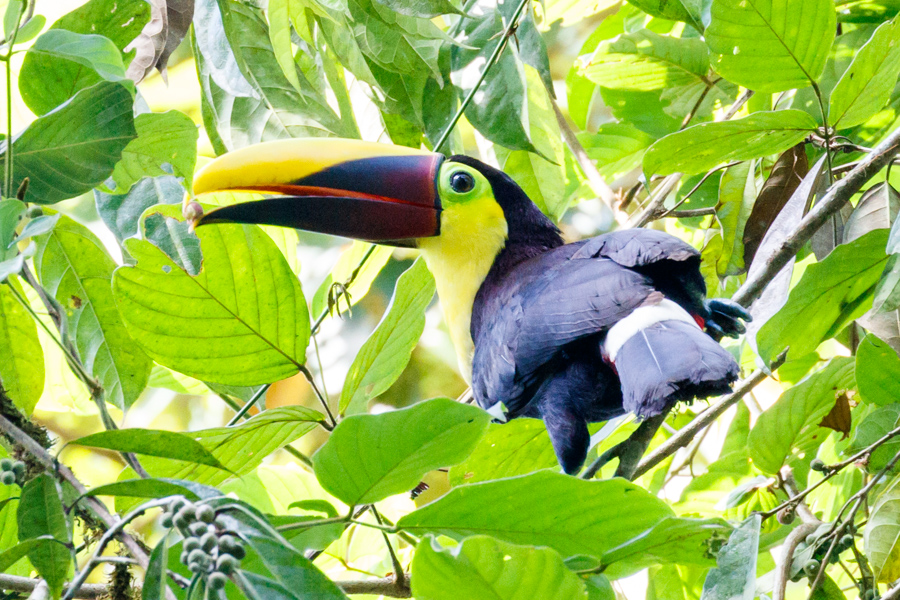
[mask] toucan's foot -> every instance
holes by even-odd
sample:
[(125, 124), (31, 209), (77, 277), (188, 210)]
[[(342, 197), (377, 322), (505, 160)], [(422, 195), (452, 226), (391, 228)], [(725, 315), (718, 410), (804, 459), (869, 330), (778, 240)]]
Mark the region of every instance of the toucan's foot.
[(727, 299), (718, 298), (706, 300), (705, 305), (708, 312), (706, 319), (706, 329), (708, 334), (718, 341), (724, 337), (730, 337), (735, 338), (747, 331), (743, 321), (748, 322), (752, 320), (750, 313), (737, 303)]

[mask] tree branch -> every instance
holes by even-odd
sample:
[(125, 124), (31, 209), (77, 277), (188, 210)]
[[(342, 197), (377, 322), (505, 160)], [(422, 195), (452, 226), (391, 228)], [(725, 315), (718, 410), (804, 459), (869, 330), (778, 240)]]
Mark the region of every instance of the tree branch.
[[(5, 574), (0, 574), (0, 589), (14, 592), (25, 593), (31, 593), (43, 580)], [(74, 598), (83, 599), (98, 599), (108, 595), (111, 592), (109, 586), (105, 584), (84, 584), (74, 593)], [(67, 584), (63, 591), (67, 591), (71, 588)]]
[(766, 286), (828, 220), (841, 209), (866, 182), (891, 161), (900, 149), (900, 127), (894, 131), (869, 154), (862, 158), (856, 166), (843, 179), (831, 186), (825, 195), (806, 215), (791, 235), (787, 237), (761, 270), (753, 276), (748, 278), (731, 299), (746, 307), (758, 298)]

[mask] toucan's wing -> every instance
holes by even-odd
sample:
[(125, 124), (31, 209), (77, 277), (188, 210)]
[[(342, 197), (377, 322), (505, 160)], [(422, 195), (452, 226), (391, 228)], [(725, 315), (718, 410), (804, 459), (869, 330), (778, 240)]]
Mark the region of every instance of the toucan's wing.
[(609, 233), (588, 239), (572, 258), (586, 258), (601, 257), (608, 258), (625, 267), (640, 267), (663, 261), (685, 262), (700, 258), (700, 252), (685, 242), (669, 234), (651, 229), (636, 228)]
[[(473, 364), (473, 385), (478, 399), (490, 405), (501, 400), (513, 415), (525, 409), (535, 388), (550, 374), (562, 366), (553, 362), (566, 360), (560, 355), (563, 348), (582, 338), (601, 334), (640, 305), (654, 290), (649, 278), (610, 259), (580, 253), (586, 244), (549, 251), (520, 265), (497, 285), (502, 289), (484, 290), (484, 305), (477, 307), (478, 319), (472, 321), (476, 348)], [(599, 339), (595, 349), (599, 361)]]

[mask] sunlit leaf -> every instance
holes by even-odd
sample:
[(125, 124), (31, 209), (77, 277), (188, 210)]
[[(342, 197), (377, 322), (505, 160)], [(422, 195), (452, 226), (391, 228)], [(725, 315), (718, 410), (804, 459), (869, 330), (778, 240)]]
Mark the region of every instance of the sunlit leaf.
[(417, 546), (412, 565), (412, 590), (415, 597), (422, 600), (453, 600), (457, 598), (490, 598), (498, 600), (527, 600), (535, 597), (544, 600), (568, 600), (584, 597), (584, 585), (578, 576), (567, 568), (559, 554), (551, 549), (509, 544), (483, 535), (466, 538), (460, 545), (446, 549), (429, 536)]
[(382, 320), (366, 341), (354, 359), (344, 383), (340, 399), (340, 412), (352, 414), (364, 411), (369, 400), (383, 393), (395, 382), (405, 368), (424, 328), (425, 323), (424, 311), (435, 294), (435, 283), (423, 260), (419, 258), (397, 281), (394, 294)]
[(760, 517), (756, 515), (744, 521), (731, 535), (727, 543), (718, 554), (717, 561), (717, 568), (711, 570), (704, 583), (701, 600), (751, 600), (755, 597), (756, 575), (756, 564), (759, 551)]
[(39, 340), (35, 321), (13, 294), (13, 285), (22, 296), (22, 289), (17, 281), (13, 280), (4, 285), (0, 285), (0, 347), (5, 348), (0, 354), (0, 383), (7, 394), (24, 414), (30, 415), (42, 393), (44, 385), (44, 356)]
[(852, 359), (840, 357), (832, 359), (826, 367), (814, 373), (782, 394), (780, 398), (759, 417), (749, 436), (750, 455), (754, 465), (765, 473), (772, 474), (777, 473), (787, 459), (794, 453), (808, 452), (824, 440), (825, 433), (820, 431), (819, 424), (832, 408), (839, 395), (855, 386), (854, 363)]
[[(844, 454), (853, 455), (873, 444), (897, 427), (898, 420), (900, 420), (900, 404), (894, 403), (879, 407), (861, 421), (856, 428), (852, 439)], [(870, 473), (877, 473), (887, 465), (900, 450), (900, 440), (893, 438), (882, 445), (870, 454), (865, 464), (865, 470)]]
[(62, 29), (54, 28), (41, 35), (35, 43), (29, 49), (28, 53), (48, 55), (72, 61), (94, 70), (102, 78), (109, 81), (120, 81), (125, 79), (125, 69), (120, 51), (111, 40), (101, 35), (76, 33)]
[(878, 582), (891, 582), (900, 577), (900, 491), (896, 482), (880, 496), (872, 509), (864, 531), (864, 548)]
[(54, 596), (58, 597), (72, 565), (73, 555), (72, 551), (64, 545), (71, 542), (70, 526), (67, 521), (56, 482), (49, 474), (43, 473), (26, 483), (22, 490), (18, 507), (18, 520), (19, 542), (44, 536), (51, 536), (62, 544), (53, 543), (41, 544), (31, 549), (28, 554), (30, 561), (40, 575), (48, 584)]
[(218, 460), (198, 442), (188, 435), (172, 431), (130, 428), (126, 429), (112, 430), (100, 432), (76, 439), (72, 443), (79, 445), (145, 455), (198, 463), (222, 469), (224, 468)]
[(720, 164), (737, 160), (747, 160), (781, 152), (803, 140), (816, 128), (816, 121), (805, 112), (794, 110), (754, 113), (745, 118), (724, 122), (702, 123), (669, 135), (655, 142), (645, 153), (643, 163), (645, 173), (663, 175), (678, 172), (690, 174), (704, 172)]
[(227, 225), (198, 228), (204, 259), (202, 270), (195, 278), (148, 242), (134, 239), (126, 241), (125, 248), (138, 261), (136, 266), (117, 269), (113, 284), (120, 311), (131, 335), (160, 364), (200, 379), (231, 385), (253, 385), (276, 381), (296, 374), (304, 363), (310, 327), (307, 307), (299, 283), (273, 241), (255, 226)]
[(776, 92), (805, 87), (815, 82), (822, 73), (835, 32), (836, 16), (832, 0), (717, 0), (711, 4), (710, 22), (705, 31), (705, 37), (711, 51), (712, 66), (717, 72), (735, 83), (760, 92)]
[(895, 351), (883, 341), (872, 335), (867, 335), (859, 344), (856, 361), (860, 396), (866, 402), (881, 405), (891, 404), (900, 401), (900, 359)]
[(417, 404), (409, 408), (373, 415), (356, 415), (343, 420), (313, 458), (316, 475), (326, 490), (349, 505), (369, 504), (398, 493), (407, 492), (417, 485), (424, 474), (439, 467), (447, 467), (459, 462), (469, 454), (486, 429), (490, 416), (479, 408), (458, 403), (448, 399), (434, 399)]

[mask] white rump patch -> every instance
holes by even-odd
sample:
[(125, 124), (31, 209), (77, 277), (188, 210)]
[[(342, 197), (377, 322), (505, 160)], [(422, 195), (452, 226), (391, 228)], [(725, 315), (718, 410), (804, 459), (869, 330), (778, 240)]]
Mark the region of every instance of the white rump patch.
[(700, 329), (699, 325), (687, 311), (672, 300), (664, 298), (657, 303), (639, 307), (633, 311), (626, 317), (610, 328), (602, 345), (602, 353), (614, 364), (618, 352), (629, 339), (641, 331), (657, 323), (668, 321), (681, 321), (692, 325)]
[(497, 402), (489, 408), (484, 410), (495, 419), (503, 423), (507, 422), (508, 419), (507, 414), (507, 410), (505, 406), (502, 402)]

